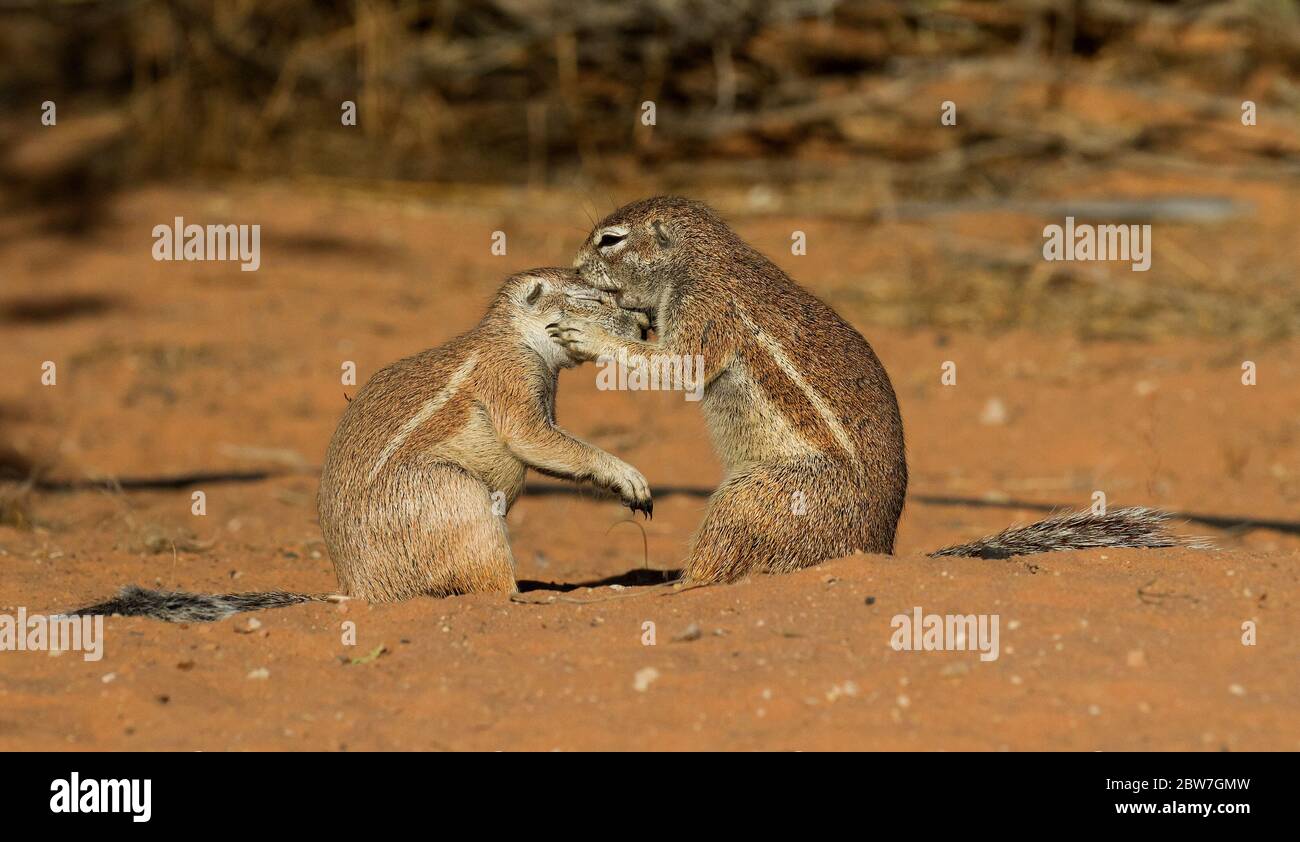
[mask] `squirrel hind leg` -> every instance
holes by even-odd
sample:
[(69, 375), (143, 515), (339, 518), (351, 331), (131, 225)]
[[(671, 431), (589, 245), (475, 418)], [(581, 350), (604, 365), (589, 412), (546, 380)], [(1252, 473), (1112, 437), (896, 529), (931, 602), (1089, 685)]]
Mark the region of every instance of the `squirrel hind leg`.
[(441, 596), (456, 594), (499, 592), (516, 593), (515, 563), (505, 525), (504, 513), (497, 514), (490, 492), (484, 484), (462, 472), (456, 470), (444, 478), (440, 494), (444, 499), (453, 501), (453, 511), (442, 513), (442, 518), (423, 539), (427, 551), (443, 561), (434, 571), (426, 593)]
[(692, 540), (689, 553), (683, 564), (682, 582), (690, 585), (723, 583), (738, 580), (751, 572), (771, 541), (764, 539), (759, 521), (766, 525), (770, 513), (760, 518), (754, 514), (765, 506), (754, 492), (748, 477), (726, 481), (711, 497), (703, 520)]
[(452, 567), (447, 593), (463, 594), (474, 593), (517, 593), (515, 563), (502, 517), (494, 514), (489, 510), (484, 518), (476, 519), (465, 532), (465, 540)]
[[(761, 465), (726, 482), (715, 492), (684, 565), (684, 581), (691, 583), (731, 582), (753, 572), (788, 572), (851, 553), (868, 542), (870, 520), (864, 511), (868, 504), (853, 493), (858, 482), (849, 466), (840, 466), (825, 459), (805, 463)], [(892, 527), (887, 542), (892, 545)]]
[(495, 514), (489, 489), (481, 482), (455, 466), (433, 465), (392, 477), (394, 496), (403, 501), (400, 507), (381, 499), (365, 508), (357, 534), (347, 536), (346, 563), (339, 566), (340, 580), (348, 594), (372, 602), (393, 602), (423, 596), (440, 597), (473, 592), (515, 592), (514, 563), (502, 515)]

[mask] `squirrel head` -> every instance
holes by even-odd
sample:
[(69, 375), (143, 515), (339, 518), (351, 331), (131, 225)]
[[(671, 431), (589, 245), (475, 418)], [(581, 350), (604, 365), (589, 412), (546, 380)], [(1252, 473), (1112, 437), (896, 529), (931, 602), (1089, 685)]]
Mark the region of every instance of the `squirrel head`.
[(676, 196), (660, 196), (634, 202), (619, 208), (597, 224), (572, 263), (584, 281), (599, 289), (615, 294), (621, 306), (645, 311), (652, 315), (672, 286), (690, 277), (691, 264), (698, 257), (708, 254), (716, 244), (733, 235), (719, 217), (703, 203)]
[(564, 319), (580, 319), (598, 325), (613, 335), (628, 339), (644, 339), (649, 322), (643, 313), (621, 308), (615, 302), (613, 295), (585, 283), (574, 270), (559, 268), (537, 268), (513, 275), (502, 285), (493, 309), (507, 313), (511, 324), (521, 337), (525, 345), (537, 352), (550, 367), (558, 369), (578, 365), (548, 334), (548, 327)]

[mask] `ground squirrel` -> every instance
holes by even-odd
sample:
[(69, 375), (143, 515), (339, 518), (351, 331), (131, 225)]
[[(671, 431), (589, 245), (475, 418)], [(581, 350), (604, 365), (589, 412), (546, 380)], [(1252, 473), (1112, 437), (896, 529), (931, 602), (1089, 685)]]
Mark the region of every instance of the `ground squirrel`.
[[(826, 304), (796, 284), (786, 273), (736, 235), (717, 214), (700, 202), (677, 197), (656, 197), (625, 205), (597, 224), (573, 263), (584, 281), (616, 295), (620, 306), (644, 310), (658, 339), (653, 343), (618, 337), (590, 323), (563, 320), (549, 332), (572, 356), (585, 359), (637, 354), (703, 355), (705, 387), (702, 410), (727, 475), (713, 497), (683, 566), (685, 580), (704, 583), (733, 580), (751, 571), (785, 572), (857, 551), (891, 553), (908, 483), (902, 422), (896, 397), (884, 368), (866, 340)], [(1145, 509), (1121, 509), (1107, 513), (1066, 515), (939, 552), (945, 555), (1006, 556), (1053, 549), (1169, 546), (1178, 542), (1162, 532), (1163, 513)]]
[[(629, 464), (566, 433), (555, 424), (554, 412), (558, 370), (579, 362), (548, 337), (548, 327), (560, 321), (597, 326), (612, 336), (643, 338), (647, 317), (615, 307), (610, 296), (582, 283), (572, 270), (547, 268), (515, 274), (503, 284), (481, 322), (470, 331), (440, 346), (393, 363), (374, 375), (349, 404), (327, 449), (318, 496), (320, 525), (344, 595), (380, 602), (425, 595), (516, 590), (513, 561), (503, 516), (523, 488), (527, 468), (574, 481), (589, 481), (615, 492), (630, 508), (652, 514), (652, 496), (643, 475)], [(279, 592), (212, 595), (156, 591), (130, 586), (113, 599), (69, 613), (145, 615), (172, 621), (209, 621), (242, 611), (343, 597)]]
[(563, 320), (550, 332), (574, 356), (584, 359), (631, 354), (701, 355), (705, 390), (701, 405), (727, 476), (713, 496), (683, 568), (687, 581), (728, 581), (754, 570), (788, 571), (856, 551), (891, 553), (907, 487), (903, 428), (895, 395), (885, 370), (866, 340), (831, 308), (791, 280), (782, 270), (739, 238), (714, 212), (700, 203), (670, 196), (632, 202), (599, 223), (573, 263), (585, 281), (618, 296), (619, 305), (645, 311), (658, 338), (653, 344), (614, 336), (598, 326)]
[(395, 363), (375, 375), (350, 403), (328, 448), (319, 491), (320, 524), (344, 592), (373, 601), (388, 601), (420, 595), (515, 590), (513, 562), (502, 516), (522, 490), (527, 467), (557, 477), (593, 483), (617, 493), (631, 509), (652, 513), (650, 489), (640, 471), (609, 454), (570, 435), (555, 425), (554, 410), (558, 370), (578, 362), (548, 338), (548, 327), (561, 321), (592, 326), (627, 339), (642, 337), (644, 320), (619, 308), (568, 270), (541, 268), (509, 278), (479, 326), (449, 343)]

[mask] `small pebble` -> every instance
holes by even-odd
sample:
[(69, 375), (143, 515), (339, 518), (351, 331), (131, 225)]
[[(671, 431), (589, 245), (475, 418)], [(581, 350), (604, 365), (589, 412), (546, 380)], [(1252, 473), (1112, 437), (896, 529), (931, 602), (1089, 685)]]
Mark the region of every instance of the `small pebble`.
[(842, 697), (855, 697), (858, 693), (858, 686), (853, 681), (848, 681), (835, 685), (824, 695), (828, 702), (833, 702)]
[(987, 401), (980, 415), (979, 419), (982, 424), (989, 426), (996, 426), (1006, 424), (1008, 416), (1006, 406), (999, 398), (993, 397)]
[(658, 678), (660, 674), (658, 670), (652, 667), (646, 667), (636, 672), (634, 676), (634, 689), (638, 692), (646, 692), (653, 682)]
[(692, 623), (681, 633), (673, 637), (673, 640), (679, 642), (688, 642), (697, 640), (701, 638), (702, 632), (697, 623)]

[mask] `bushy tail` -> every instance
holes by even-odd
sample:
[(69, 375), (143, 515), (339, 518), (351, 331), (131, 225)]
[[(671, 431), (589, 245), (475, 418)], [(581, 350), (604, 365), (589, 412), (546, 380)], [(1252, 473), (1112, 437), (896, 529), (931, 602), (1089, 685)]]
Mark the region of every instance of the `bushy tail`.
[(220, 620), (241, 612), (313, 602), (338, 602), (347, 598), (339, 595), (315, 595), (278, 591), (225, 594), (200, 594), (146, 589), (135, 585), (129, 585), (122, 588), (115, 597), (104, 602), (67, 612), (68, 615), (102, 615), (145, 616), (170, 622), (208, 622)]
[(1164, 528), (1171, 514), (1160, 510), (1141, 507), (1129, 507), (1110, 510), (1103, 514), (1086, 511), (1054, 516), (1025, 526), (1013, 527), (996, 534), (969, 543), (947, 547), (931, 553), (931, 557), (956, 556), (998, 559), (1019, 555), (1054, 551), (1099, 548), (1153, 548), (1177, 546), (1207, 547), (1200, 539), (1185, 539), (1171, 534)]

